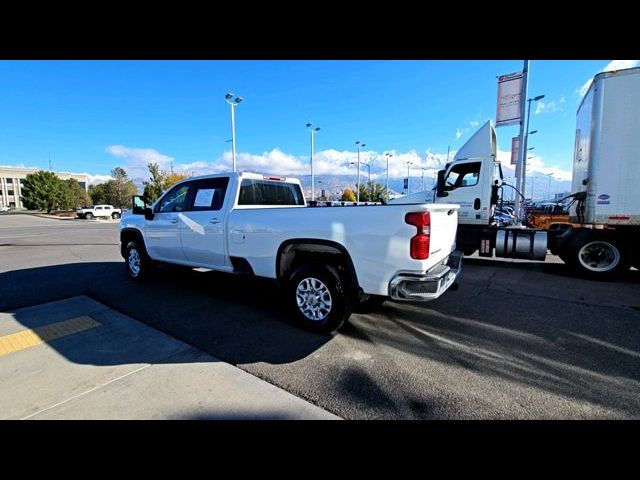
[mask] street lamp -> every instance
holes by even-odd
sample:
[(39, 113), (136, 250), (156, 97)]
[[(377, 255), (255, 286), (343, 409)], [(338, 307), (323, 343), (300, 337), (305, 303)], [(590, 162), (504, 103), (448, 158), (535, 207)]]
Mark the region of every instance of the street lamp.
[(232, 150), (233, 168), (233, 172), (236, 172), (236, 150), (235, 127), (235, 107), (244, 100), (241, 96), (236, 96), (230, 92), (225, 95), (226, 102), (230, 105), (231, 109), (231, 117), (232, 139)]
[(421, 167), (421, 190), (423, 191), (425, 190), (424, 185), (424, 173), (427, 169), (423, 167)]
[(358, 150), (357, 157), (357, 202), (361, 201), (360, 200), (360, 147), (365, 148), (363, 147), (367, 146), (359, 141), (354, 142), (357, 146), (357, 152)]
[(320, 127), (314, 127), (311, 123), (307, 123), (306, 126), (309, 131), (310, 131), (311, 149), (310, 163), (311, 169), (311, 182), (312, 186), (311, 197), (311, 201), (315, 201), (314, 175), (313, 159), (314, 153), (314, 137), (317, 132), (320, 131)]
[(527, 108), (526, 129), (527, 134), (525, 135), (524, 140), (523, 156), (524, 158), (522, 168), (522, 182), (521, 182), (523, 190), (522, 193), (523, 197), (525, 195), (526, 181), (526, 168), (527, 160), (526, 156), (528, 140), (528, 136), (537, 133), (537, 130), (529, 132), (530, 124), (530, 115), (531, 103), (535, 101), (536, 102), (544, 98), (546, 95), (540, 95), (533, 98), (527, 99), (528, 104)]
[(407, 162), (407, 195), (411, 194), (410, 193), (410, 169), (410, 165), (414, 162), (408, 161)]
[(548, 197), (550, 200), (550, 188), (551, 180), (553, 177), (553, 173), (548, 173), (550, 174), (545, 174), (546, 177), (547, 175), (549, 179), (548, 184)]
[(386, 194), (387, 204), (389, 201), (389, 159), (394, 155), (389, 153), (385, 153), (385, 155), (387, 159), (386, 180)]

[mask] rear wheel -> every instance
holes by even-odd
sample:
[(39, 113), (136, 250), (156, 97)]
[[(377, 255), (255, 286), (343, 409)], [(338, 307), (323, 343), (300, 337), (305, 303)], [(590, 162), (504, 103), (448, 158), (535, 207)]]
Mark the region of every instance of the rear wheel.
[(352, 305), (346, 291), (345, 285), (337, 270), (329, 265), (319, 264), (308, 264), (300, 267), (294, 271), (285, 287), (285, 297), (288, 308), (294, 321), (303, 328), (318, 333), (330, 333), (338, 329), (351, 315)]
[(91, 213), (89, 212), (84, 215), (84, 218), (90, 220), (94, 218), (94, 215)]
[(147, 277), (150, 273), (153, 267), (153, 263), (144, 250), (136, 241), (132, 241), (127, 244), (125, 252), (125, 264), (127, 272), (130, 278), (137, 280)]
[(561, 258), (570, 265), (580, 274), (586, 276), (596, 279), (608, 279), (616, 276), (629, 269), (628, 256), (625, 248), (622, 242), (614, 238), (608, 238), (600, 235), (585, 232), (579, 235), (570, 245), (567, 252), (563, 252)]

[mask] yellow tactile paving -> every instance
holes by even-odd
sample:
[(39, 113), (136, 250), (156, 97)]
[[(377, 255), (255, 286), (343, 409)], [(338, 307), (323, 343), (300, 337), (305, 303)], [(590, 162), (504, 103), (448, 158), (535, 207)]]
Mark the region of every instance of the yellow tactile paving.
[(34, 346), (100, 326), (102, 324), (89, 316), (85, 315), (80, 317), (54, 323), (33, 329), (28, 329), (12, 334), (0, 337), (0, 356), (5, 355)]

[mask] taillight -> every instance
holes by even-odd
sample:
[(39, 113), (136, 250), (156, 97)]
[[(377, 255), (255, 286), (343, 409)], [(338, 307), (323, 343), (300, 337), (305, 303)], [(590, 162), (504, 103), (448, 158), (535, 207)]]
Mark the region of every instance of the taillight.
[(405, 222), (416, 227), (417, 229), (417, 233), (410, 241), (410, 258), (423, 260), (429, 258), (430, 238), (430, 212), (412, 212), (405, 215)]

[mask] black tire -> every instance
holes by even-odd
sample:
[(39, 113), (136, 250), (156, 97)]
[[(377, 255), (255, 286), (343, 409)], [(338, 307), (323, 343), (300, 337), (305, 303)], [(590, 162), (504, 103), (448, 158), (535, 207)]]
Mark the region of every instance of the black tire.
[[(309, 264), (300, 267), (295, 270), (284, 287), (285, 302), (293, 320), (297, 325), (307, 330), (319, 333), (331, 333), (339, 329), (350, 316), (352, 309), (352, 303), (343, 280), (336, 269), (328, 265), (320, 264)], [(304, 291), (305, 287), (309, 290), (310, 300), (300, 306), (298, 302), (304, 298), (297, 293)], [(320, 317), (312, 320), (308, 315)], [(317, 292), (328, 291), (328, 296), (324, 293)], [(330, 306), (326, 307), (328, 299)], [(318, 301), (317, 305), (310, 303)], [(307, 314), (303, 313), (306, 307)]]
[(113, 220), (118, 219), (122, 216), (119, 213), (115, 212), (114, 213), (113, 212), (111, 216)]
[(623, 242), (616, 238), (597, 232), (576, 232), (575, 239), (571, 240), (560, 256), (578, 275), (597, 280), (607, 280), (615, 278), (629, 269), (629, 255), (626, 247)]
[(370, 295), (366, 300), (361, 301), (354, 306), (354, 313), (363, 314), (367, 314), (371, 313), (379, 308), (389, 297), (377, 295)]
[[(130, 241), (127, 245), (125, 251), (125, 267), (129, 277), (134, 280), (138, 280), (143, 279), (149, 276), (153, 267), (153, 261), (148, 257), (144, 248), (135, 241)], [(130, 258), (137, 253), (139, 270), (135, 270), (134, 266), (136, 263), (135, 258)]]
[(84, 215), (84, 219), (90, 220), (94, 218), (94, 215), (91, 213), (87, 213), (85, 214)]

